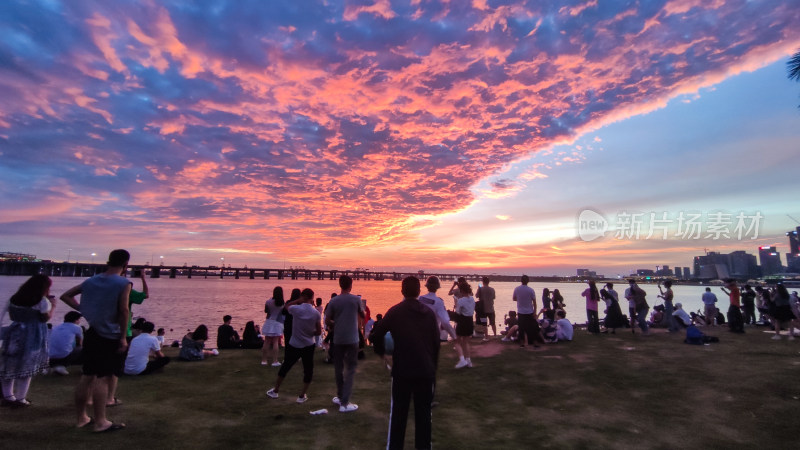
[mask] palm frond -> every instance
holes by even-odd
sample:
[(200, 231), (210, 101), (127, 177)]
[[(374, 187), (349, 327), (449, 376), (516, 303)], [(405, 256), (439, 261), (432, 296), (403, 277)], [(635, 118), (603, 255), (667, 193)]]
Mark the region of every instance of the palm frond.
[(788, 73), (788, 78), (793, 80), (800, 81), (800, 50), (792, 56), (787, 63)]

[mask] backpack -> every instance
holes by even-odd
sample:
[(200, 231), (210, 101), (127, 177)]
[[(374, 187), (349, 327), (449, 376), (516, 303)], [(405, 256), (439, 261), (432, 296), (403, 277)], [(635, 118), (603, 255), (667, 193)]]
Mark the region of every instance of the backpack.
[(705, 341), (704, 338), (704, 334), (694, 325), (687, 326), (685, 343), (693, 345), (703, 345)]

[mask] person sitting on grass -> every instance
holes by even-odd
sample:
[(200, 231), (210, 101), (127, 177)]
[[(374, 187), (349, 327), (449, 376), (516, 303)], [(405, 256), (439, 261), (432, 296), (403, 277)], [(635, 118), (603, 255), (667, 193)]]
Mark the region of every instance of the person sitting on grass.
[[(155, 328), (153, 322), (145, 322), (140, 328), (141, 332), (138, 336), (132, 339), (125, 363), (124, 373), (128, 375), (146, 375), (154, 372), (162, 368), (170, 362), (170, 358), (165, 356), (161, 351), (161, 347), (157, 338), (151, 334)], [(149, 359), (151, 354), (156, 357), (152, 360)]]
[(69, 375), (66, 366), (76, 364), (82, 364), (81, 356), (82, 352), (83, 330), (78, 324), (83, 315), (76, 311), (69, 311), (64, 317), (63, 323), (57, 326), (51, 331), (48, 343), (49, 363), (52, 368), (53, 372), (63, 375)]
[(226, 349), (241, 348), (240, 336), (236, 330), (230, 325), (232, 318), (229, 314), (223, 317), (223, 325), (218, 327), (217, 346), (220, 349)]
[(682, 307), (682, 303), (676, 303), (675, 308), (672, 314), (676, 321), (679, 326), (685, 328), (692, 324), (693, 320), (686, 312)]
[(542, 337), (545, 343), (554, 343), (558, 342), (556, 322), (545, 318), (540, 321), (540, 326)]
[(556, 322), (556, 336), (559, 341), (572, 341), (574, 332), (572, 323), (566, 318), (566, 312), (562, 309), (556, 311), (556, 316), (559, 318)]
[(194, 332), (191, 332), (184, 336), (181, 342), (181, 348), (179, 354), (179, 359), (187, 361), (195, 361), (202, 360), (207, 356), (217, 355), (219, 354), (217, 350), (205, 350), (204, 347), (205, 343), (208, 339), (208, 329), (204, 324), (200, 324)]
[(506, 335), (500, 340), (505, 342), (512, 341), (516, 341), (518, 332), (518, 321), (516, 315), (516, 311), (511, 310), (508, 314), (504, 321), (505, 327), (506, 325), (506, 330), (500, 333)]

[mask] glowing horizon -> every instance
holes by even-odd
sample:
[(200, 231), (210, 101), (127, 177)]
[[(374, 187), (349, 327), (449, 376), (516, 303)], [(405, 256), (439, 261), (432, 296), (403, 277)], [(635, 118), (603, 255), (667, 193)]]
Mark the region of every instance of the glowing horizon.
[[(598, 207), (611, 214), (629, 208), (645, 211), (703, 210), (764, 211), (770, 215), (757, 245), (778, 242), (788, 223), (777, 219), (783, 214), (800, 214), (783, 190), (797, 185), (774, 176), (763, 186), (737, 186), (742, 164), (760, 178), (791, 170), (797, 140), (796, 87), (783, 77), (767, 88), (756, 84), (800, 46), (800, 11), (792, 1), (710, 2), (683, 0), (626, 5), (578, 1), (528, 4), (516, 1), (447, 2), (350, 0), (321, 2), (302, 11), (289, 2), (218, 2), (201, 9), (192, 2), (6, 2), (0, 6), (0, 174), (0, 230), (6, 249), (61, 261), (72, 248), (73, 257), (120, 247), (129, 249), (138, 264), (162, 253), (171, 265), (209, 265), (221, 259), (263, 267), (286, 260), (302, 266), (468, 268), (564, 272), (566, 267), (625, 267), (634, 264), (678, 263), (705, 246), (753, 251), (756, 242), (661, 242), (576, 239), (574, 219), (581, 207)], [(700, 185), (708, 169), (653, 164), (648, 158), (663, 158), (670, 123), (680, 123), (681, 116), (705, 117), (704, 121), (683, 125), (697, 151), (680, 153), (709, 169), (726, 157), (719, 192)], [(729, 112), (713, 91), (746, 79), (750, 85), (732, 91), (761, 90), (760, 100), (738, 99), (770, 123), (743, 134), (747, 124), (759, 122), (746, 110)], [(631, 172), (676, 167), (670, 183), (646, 175), (602, 181), (589, 165), (620, 161), (633, 161)], [(669, 191), (698, 191), (703, 197), (663, 203), (643, 186), (651, 183)], [(636, 148), (620, 139), (627, 126), (641, 119), (657, 143), (641, 135)], [(659, 125), (646, 121), (655, 115), (668, 121)], [(785, 95), (788, 109), (772, 100)]]

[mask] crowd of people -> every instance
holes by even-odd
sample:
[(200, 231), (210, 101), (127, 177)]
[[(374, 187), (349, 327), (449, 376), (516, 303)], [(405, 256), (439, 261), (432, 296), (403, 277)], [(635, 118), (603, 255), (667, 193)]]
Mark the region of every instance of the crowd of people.
[[(366, 300), (352, 293), (353, 280), (345, 274), (339, 278), (340, 293), (333, 293), (325, 308), (311, 289), (294, 289), (286, 300), (282, 287), (275, 287), (264, 306), (265, 320), (262, 326), (248, 321), (241, 336), (231, 324), (232, 316), (226, 315), (217, 331), (216, 348), (206, 348), (210, 330), (203, 323), (180, 340), (178, 360), (197, 361), (219, 354), (218, 349), (260, 349), (261, 365), (281, 367), (265, 396), (278, 400), (283, 382), (296, 362), (303, 361), (303, 379), (295, 402), (306, 403), (314, 372), (315, 350), (324, 349), (324, 361), (334, 364), (336, 395), (331, 401), (345, 414), (359, 409), (352, 399), (356, 367), (370, 344), (392, 372), (392, 403), (388, 448), (402, 448), (410, 402), (413, 397), (416, 423), (415, 448), (430, 448), (431, 411), (441, 342), (452, 340), (458, 358), (455, 369), (473, 368), (472, 347), (475, 337), (485, 341), (498, 334), (494, 306), (496, 294), (488, 277), (483, 278), (475, 291), (465, 278), (458, 278), (447, 292), (454, 302), (450, 311), (437, 293), (442, 287), (437, 276), (426, 279), (424, 296), (416, 276), (402, 280), (403, 301), (372, 319)], [(125, 429), (125, 424), (109, 421), (105, 408), (122, 404), (115, 394), (120, 375), (140, 376), (162, 371), (171, 359), (163, 354), (165, 330), (142, 318), (132, 321), (132, 308), (150, 296), (146, 282), (141, 273), (142, 291), (134, 290), (132, 281), (125, 277), (129, 255), (125, 250), (112, 250), (106, 270), (69, 289), (59, 298), (70, 307), (61, 324), (48, 331), (47, 324), (58, 306), (48, 276), (34, 274), (10, 299), (8, 313), (12, 324), (1, 329), (0, 374), (4, 407), (25, 407), (31, 404), (27, 397), (33, 375), (49, 371), (66, 376), (70, 365), (82, 364), (82, 373), (75, 392), (76, 427), (102, 432)], [(770, 324), (776, 332), (772, 339), (781, 339), (781, 329), (789, 330), (788, 339), (794, 339), (793, 330), (800, 327), (797, 292), (791, 293), (780, 283), (770, 288), (745, 286), (741, 290), (735, 280), (727, 280), (721, 291), (730, 299), (726, 317), (717, 308), (718, 299), (709, 287), (702, 297), (704, 311), (686, 313), (681, 303), (675, 303), (670, 280), (658, 285), (660, 304), (655, 306), (648, 320), (647, 292), (630, 279), (622, 297), (628, 301), (628, 315), (623, 314), (618, 293), (609, 281), (600, 290), (592, 280), (584, 291), (587, 334), (613, 333), (624, 328), (649, 336), (651, 327), (665, 327), (670, 333), (699, 326), (712, 327), (727, 322), (731, 331), (741, 333), (747, 325)], [(542, 308), (525, 274), (512, 294), (517, 307), (506, 315), (500, 341), (534, 346), (574, 340), (575, 326), (567, 317), (567, 307), (559, 290), (542, 289)], [(90, 325), (87, 330), (79, 325), (83, 318)]]

